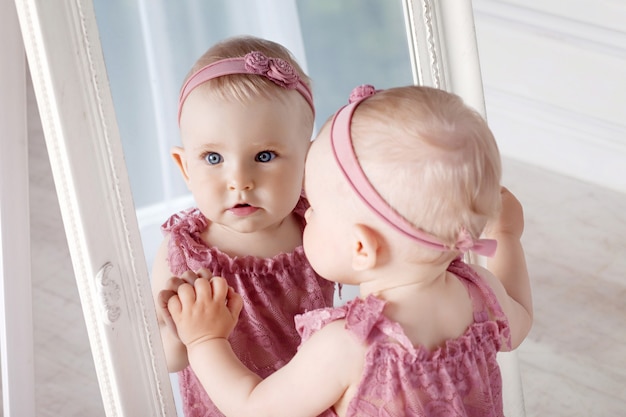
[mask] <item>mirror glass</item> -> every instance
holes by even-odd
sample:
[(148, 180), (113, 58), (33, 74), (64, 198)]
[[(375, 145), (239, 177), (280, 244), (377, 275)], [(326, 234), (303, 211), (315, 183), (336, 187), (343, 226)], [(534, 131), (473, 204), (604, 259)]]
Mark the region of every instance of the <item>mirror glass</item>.
[(317, 110), (317, 126), (321, 124), (332, 112), (345, 103), (352, 88), (358, 84), (369, 83), (381, 88), (393, 85), (410, 84), (412, 80), (411, 65), (404, 21), (402, 2), (367, 1), (260, 0), (242, 3), (225, 0), (173, 2), (140, 0), (121, 2), (94, 0), (97, 21), (130, 181), (148, 265), (152, 264), (153, 254), (161, 239), (159, 227), (173, 212), (191, 206), (193, 202), (169, 154), (169, 148), (180, 143), (176, 121), (177, 99), (183, 79), (197, 58), (216, 41), (233, 35), (248, 34), (267, 38), (281, 43), (291, 50), (313, 80), (313, 87)]
[[(94, 7), (108, 76), (147, 264), (150, 271), (156, 250), (162, 239), (160, 225), (175, 212), (193, 206), (194, 202), (169, 154), (170, 147), (181, 144), (176, 119), (179, 91), (185, 76), (197, 58), (218, 40), (235, 35), (249, 34), (277, 41), (289, 49), (312, 79), (316, 108), (316, 125), (320, 126), (337, 108), (346, 103), (351, 89), (356, 85), (370, 83), (380, 88), (413, 83), (409, 49), (406, 34), (403, 3), (384, 0), (367, 1), (257, 0), (243, 3), (224, 0), (172, 2), (161, 0), (150, 1), (140, 0), (117, 2), (94, 0)], [(174, 396), (178, 398), (177, 377), (171, 374)], [(342, 303), (353, 296), (351, 289), (342, 291)]]

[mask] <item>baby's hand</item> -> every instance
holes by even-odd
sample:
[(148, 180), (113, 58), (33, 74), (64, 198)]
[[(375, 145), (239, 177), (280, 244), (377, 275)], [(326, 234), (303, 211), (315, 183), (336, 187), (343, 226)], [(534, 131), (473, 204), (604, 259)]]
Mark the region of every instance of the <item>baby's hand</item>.
[(196, 279), (203, 278), (210, 279), (212, 276), (210, 272), (205, 269), (200, 269), (197, 274), (192, 271), (187, 271), (180, 276), (182, 277), (172, 277), (167, 280), (165, 284), (164, 289), (159, 292), (156, 305), (157, 313), (162, 319), (165, 324), (176, 334), (177, 333), (175, 324), (168, 309), (168, 302), (170, 298), (176, 295), (180, 286), (186, 283), (192, 285)]
[(502, 209), (498, 217), (492, 220), (486, 225), (485, 232), (486, 236), (492, 238), (497, 239), (499, 235), (511, 235), (517, 239), (521, 238), (524, 228), (524, 218), (522, 205), (518, 200), (506, 187), (501, 187)]
[(223, 277), (214, 277), (210, 279), (196, 279), (193, 284), (183, 283), (178, 288), (177, 295), (172, 296), (167, 303), (167, 307), (176, 326), (180, 340), (188, 347), (194, 344), (217, 338), (227, 338), (235, 327), (243, 305), (242, 298), (229, 286)]

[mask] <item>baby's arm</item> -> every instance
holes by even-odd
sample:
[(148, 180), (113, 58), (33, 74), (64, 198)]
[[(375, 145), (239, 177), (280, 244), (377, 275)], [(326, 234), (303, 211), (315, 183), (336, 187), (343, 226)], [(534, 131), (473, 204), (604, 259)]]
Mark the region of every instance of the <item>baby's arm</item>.
[(297, 355), (286, 365), (264, 380), (244, 366), (235, 355), (227, 339), (237, 321), (237, 317), (243, 305), (241, 298), (229, 287), (223, 278), (215, 277), (210, 280), (198, 279), (193, 285), (184, 284), (179, 287), (177, 296), (170, 297), (168, 307), (175, 322), (181, 339), (187, 346), (190, 364), (210, 397), (224, 414), (231, 416), (317, 416), (339, 400), (353, 381), (358, 381), (362, 371), (364, 348), (344, 328), (344, 323), (340, 321), (333, 322), (313, 335), (298, 351)]
[(488, 237), (497, 240), (497, 250), (494, 257), (487, 259), (487, 268), (498, 279), (509, 297), (498, 297), (507, 316), (511, 329), (512, 347), (516, 348), (524, 339), (530, 330), (533, 318), (533, 309), (529, 276), (521, 240), (524, 227), (523, 207), (515, 196), (503, 186), (501, 191), (502, 201), (502, 210), (499, 216), (487, 225), (485, 233)]
[(187, 351), (185, 346), (178, 337), (175, 327), (163, 298), (160, 294), (162, 290), (168, 290), (175, 291), (177, 284), (172, 281), (173, 275), (170, 270), (167, 260), (167, 250), (169, 238), (165, 238), (158, 249), (153, 266), (152, 273), (152, 287), (159, 327), (166, 358), (168, 371), (171, 372), (177, 372), (185, 368), (188, 364)]

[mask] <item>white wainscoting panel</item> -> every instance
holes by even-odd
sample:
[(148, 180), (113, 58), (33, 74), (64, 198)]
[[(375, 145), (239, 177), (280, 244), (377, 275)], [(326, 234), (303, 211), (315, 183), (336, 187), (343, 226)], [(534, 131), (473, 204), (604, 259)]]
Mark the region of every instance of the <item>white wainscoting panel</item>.
[(489, 122), (497, 138), (503, 155), (585, 181), (626, 193), (626, 24), (626, 2), (606, 0), (594, 1), (577, 0), (565, 2), (557, 0), (530, 1), (512, 0), (474, 0), (473, 4)]

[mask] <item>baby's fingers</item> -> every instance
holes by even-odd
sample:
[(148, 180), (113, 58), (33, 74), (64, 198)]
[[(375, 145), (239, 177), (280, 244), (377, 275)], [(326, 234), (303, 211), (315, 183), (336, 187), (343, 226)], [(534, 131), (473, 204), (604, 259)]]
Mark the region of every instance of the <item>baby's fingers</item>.
[(167, 326), (172, 326), (170, 327), (175, 328), (175, 324), (172, 320), (171, 314), (168, 307), (169, 302), (171, 298), (176, 296), (176, 291), (172, 290), (163, 290), (158, 293), (157, 299), (157, 307), (161, 312), (161, 317)]
[(157, 298), (157, 307), (161, 309), (165, 312), (168, 311), (168, 303), (171, 297), (175, 296), (177, 294), (175, 290), (168, 289), (164, 289), (159, 292)]
[(201, 268), (196, 273), (198, 278), (204, 278), (208, 280), (210, 280), (213, 276), (213, 275), (209, 270), (205, 268)]
[(180, 317), (182, 313), (182, 305), (178, 295), (174, 295), (168, 299), (167, 304), (167, 310), (169, 311), (170, 315), (170, 320), (177, 321)]
[(193, 271), (189, 270), (187, 270), (181, 275), (179, 279), (184, 283), (189, 283), (187, 284), (193, 285), (195, 280), (196, 280), (201, 277)]
[(164, 290), (170, 290), (174, 292), (177, 291), (178, 287), (183, 284), (187, 282), (189, 282), (185, 280), (180, 277), (173, 276), (166, 281), (164, 285)]
[(241, 296), (237, 293), (236, 293), (232, 287), (228, 287), (227, 300), (227, 306), (229, 310), (234, 318), (238, 318), (239, 315), (243, 307), (243, 300)]
[(197, 280), (192, 284), (185, 283), (180, 285), (177, 291), (177, 295), (179, 300), (183, 307), (192, 304), (196, 301), (196, 292), (194, 286), (195, 282), (204, 281), (206, 280)]
[[(205, 300), (216, 308), (214, 311), (222, 310), (223, 315), (227, 309), (229, 317), (236, 322), (243, 307), (243, 300), (241, 296), (234, 291), (223, 277), (213, 277), (210, 281), (206, 280), (197, 280), (195, 283), (196, 295), (199, 300)], [(226, 310), (223, 310), (225, 306)]]
[(222, 277), (212, 277), (209, 282), (209, 287), (212, 294), (212, 299), (215, 301), (221, 301), (226, 302), (227, 297), (229, 288), (227, 281)]

